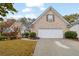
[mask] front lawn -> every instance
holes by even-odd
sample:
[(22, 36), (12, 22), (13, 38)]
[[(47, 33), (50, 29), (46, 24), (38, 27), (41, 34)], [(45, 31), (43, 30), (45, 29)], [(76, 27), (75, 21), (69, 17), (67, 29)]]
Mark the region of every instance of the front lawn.
[(36, 41), (32, 41), (28, 40), (30, 41), (26, 40), (9, 40), (5, 41), (0, 41), (0, 56), (29, 56), (33, 55), (34, 50), (36, 45)]

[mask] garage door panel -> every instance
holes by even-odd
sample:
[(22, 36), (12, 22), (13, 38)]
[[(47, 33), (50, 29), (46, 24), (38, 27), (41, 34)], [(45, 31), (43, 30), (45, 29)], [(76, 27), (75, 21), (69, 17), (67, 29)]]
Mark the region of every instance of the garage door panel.
[(38, 32), (38, 37), (43, 38), (63, 38), (63, 31), (60, 29), (39, 29)]

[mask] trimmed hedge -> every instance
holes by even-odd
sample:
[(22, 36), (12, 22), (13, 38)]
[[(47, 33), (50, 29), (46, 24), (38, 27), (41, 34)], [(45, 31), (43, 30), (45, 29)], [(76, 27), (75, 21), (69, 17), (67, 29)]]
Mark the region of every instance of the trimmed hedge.
[(29, 36), (29, 32), (26, 32), (22, 34), (23, 37), (28, 38)]
[(65, 32), (64, 36), (66, 37), (64, 38), (72, 39), (76, 39), (77, 37), (77, 33), (74, 31), (68, 31), (66, 32)]
[(36, 33), (34, 32), (30, 32), (29, 35), (30, 38), (36, 38)]
[(26, 32), (22, 34), (22, 37), (29, 38), (36, 38), (36, 33), (34, 32)]

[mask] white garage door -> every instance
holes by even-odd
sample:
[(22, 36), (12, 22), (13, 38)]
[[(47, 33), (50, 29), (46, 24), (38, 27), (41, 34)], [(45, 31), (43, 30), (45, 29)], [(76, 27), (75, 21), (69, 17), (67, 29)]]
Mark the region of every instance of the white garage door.
[(63, 30), (59, 29), (39, 29), (38, 32), (38, 37), (43, 38), (63, 38)]

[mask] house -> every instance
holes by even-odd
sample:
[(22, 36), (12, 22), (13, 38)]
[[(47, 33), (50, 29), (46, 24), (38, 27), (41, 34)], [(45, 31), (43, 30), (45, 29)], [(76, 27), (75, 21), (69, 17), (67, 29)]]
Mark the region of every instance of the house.
[(4, 22), (6, 28), (10, 27), (15, 21), (16, 23), (16, 20), (14, 19), (6, 19), (8, 20)]
[(79, 19), (77, 19), (72, 25), (70, 28), (71, 31), (73, 31), (77, 32), (78, 36), (79, 39)]
[(23, 22), (17, 21), (16, 21), (13, 19), (8, 19), (8, 20), (4, 22), (5, 26), (5, 27), (3, 31), (3, 33), (7, 34), (11, 34), (12, 33), (17, 34), (14, 36), (18, 37), (22, 37), (22, 33), (26, 32), (27, 30), (28, 32), (28, 26), (32, 23), (30, 22), (25, 25), (21, 23)]
[(10, 25), (10, 29), (13, 29), (15, 33), (16, 31), (17, 33), (16, 32), (17, 36), (17, 37), (21, 37), (21, 31), (22, 23), (17, 21), (11, 26)]
[(13, 35), (17, 37), (21, 37), (21, 34), (20, 29), (22, 24), (20, 23), (22, 22), (13, 21), (9, 20), (5, 22), (5, 29), (3, 31), (4, 34), (9, 35), (7, 34)]
[(37, 37), (42, 38), (63, 38), (64, 36), (63, 35), (64, 33), (67, 29), (70, 24), (70, 23), (67, 22), (55, 9), (51, 7), (47, 8), (35, 21), (31, 24), (30, 29), (30, 30), (37, 33)]
[(23, 37), (24, 39), (25, 35), (23, 35), (27, 32), (29, 32), (30, 28), (29, 30), (29, 25), (31, 24), (26, 23), (28, 24), (22, 24), (20, 28), (20, 30), (21, 34), (20, 32), (21, 37)]
[(9, 27), (10, 31), (9, 29), (10, 33), (12, 30), (12, 32), (16, 32), (16, 28), (17, 30), (17, 37), (21, 37), (23, 36), (21, 35), (29, 30), (28, 25), (29, 27), (30, 23), (28, 23), (25, 25), (21, 23), (23, 22), (17, 21)]
[(21, 34), (26, 32), (30, 31), (29, 27), (32, 23), (33, 22), (29, 22), (26, 24), (22, 24), (21, 29), (20, 27), (21, 33)]
[(10, 28), (11, 26), (12, 25), (15, 23), (15, 19), (7, 19), (7, 21), (4, 21), (4, 26), (3, 31), (4, 33), (14, 31)]

